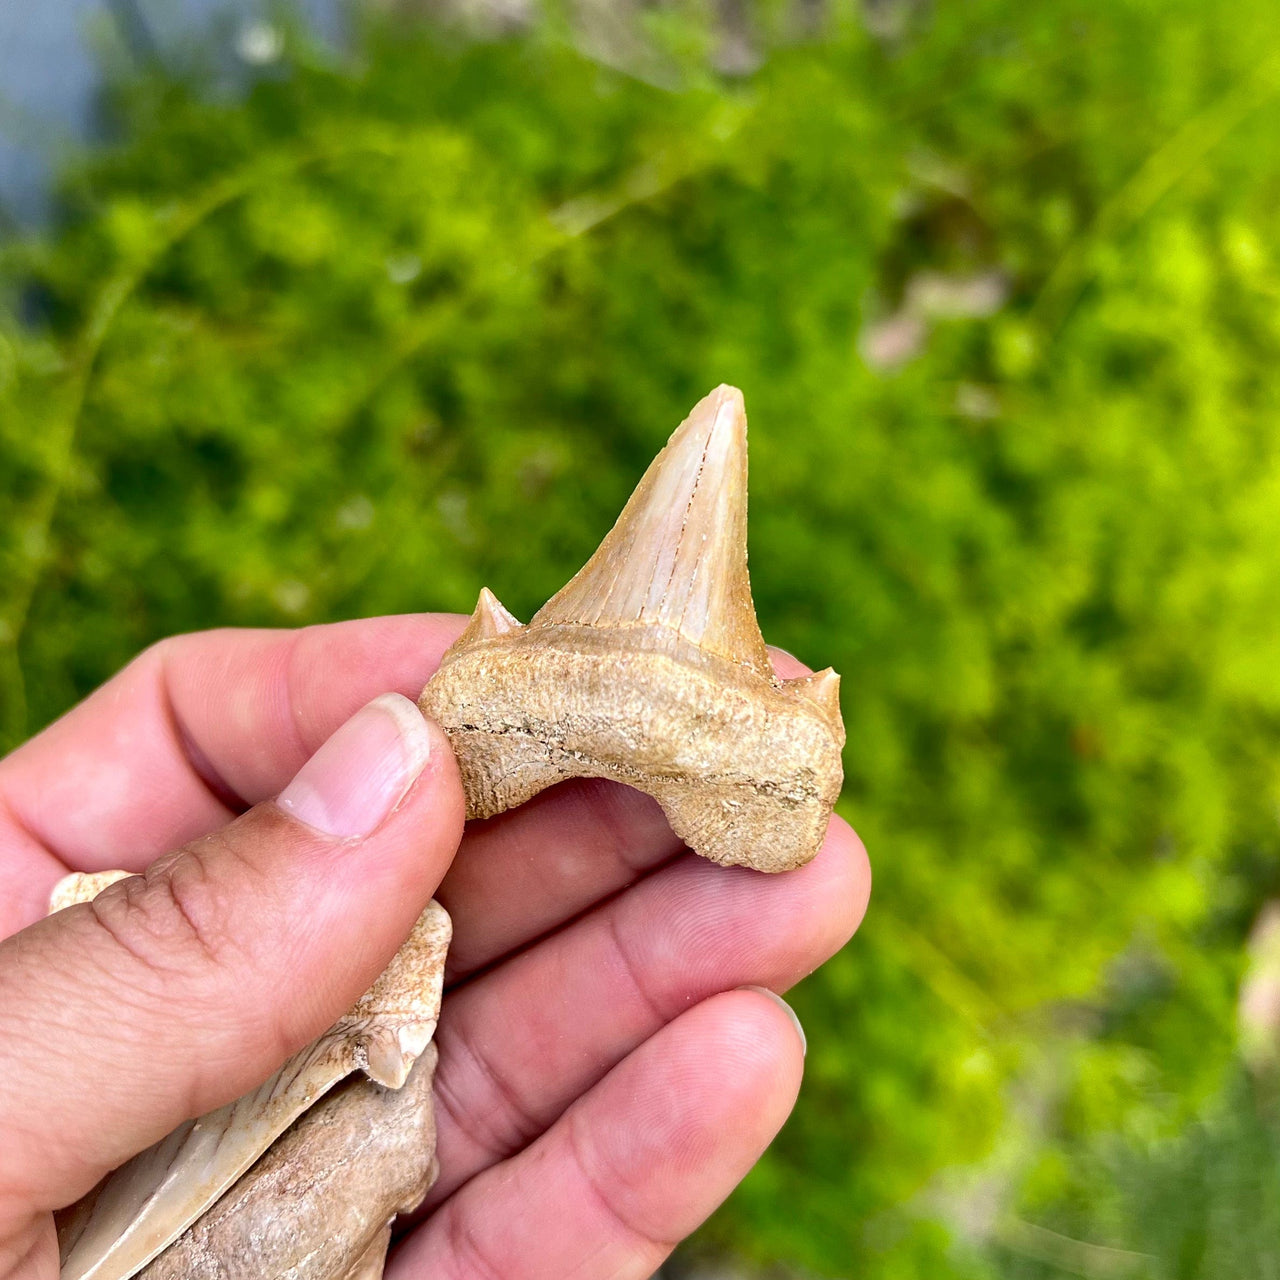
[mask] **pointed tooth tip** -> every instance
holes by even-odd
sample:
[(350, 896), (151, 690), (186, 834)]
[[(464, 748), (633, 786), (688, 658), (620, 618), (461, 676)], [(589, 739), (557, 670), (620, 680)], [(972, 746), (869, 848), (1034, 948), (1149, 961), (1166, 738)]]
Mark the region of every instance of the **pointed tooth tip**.
[(715, 403), (718, 414), (726, 410), (745, 417), (745, 401), (743, 393), (740, 389), (730, 384), (723, 383), (714, 388), (703, 401), (711, 401)]
[(704, 396), (691, 410), (646, 471), (615, 524), (583, 569), (534, 616), (529, 625), (578, 624), (597, 628), (638, 623), (672, 629), (697, 648), (738, 663), (769, 679), (772, 671), (751, 600), (746, 553), (747, 444), (742, 392), (723, 384)]
[(685, 436), (705, 436), (709, 439), (718, 432), (731, 431), (745, 440), (747, 422), (743, 394), (739, 389), (728, 384), (720, 384), (697, 403), (673, 434), (669, 443), (674, 443)]
[(720, 383), (703, 399), (715, 399), (722, 403), (728, 403), (733, 404), (740, 408), (744, 407), (744, 394), (738, 387), (725, 383)]

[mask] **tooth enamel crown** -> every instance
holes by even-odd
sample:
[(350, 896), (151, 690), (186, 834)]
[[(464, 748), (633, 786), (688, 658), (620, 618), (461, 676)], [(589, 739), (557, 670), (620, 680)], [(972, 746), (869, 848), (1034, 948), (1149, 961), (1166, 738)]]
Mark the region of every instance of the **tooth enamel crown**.
[(841, 785), (844, 732), (839, 709), (839, 678), (831, 669), (792, 681), (776, 678), (756, 619), (746, 564), (746, 422), (741, 392), (724, 385), (700, 401), (649, 468), (612, 530), (582, 570), (523, 627), (485, 588), (470, 622), (420, 696), (420, 708), (444, 726), (459, 761), (470, 817), (489, 817), (519, 805), (550, 785), (571, 777), (606, 777), (631, 785), (657, 799), (677, 835), (693, 850), (717, 862), (776, 872), (801, 865), (816, 854)]

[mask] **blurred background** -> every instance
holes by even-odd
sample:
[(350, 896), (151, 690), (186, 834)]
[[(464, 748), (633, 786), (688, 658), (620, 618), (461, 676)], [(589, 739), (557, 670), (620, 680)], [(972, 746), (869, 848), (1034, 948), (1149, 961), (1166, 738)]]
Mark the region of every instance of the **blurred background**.
[(288, 626), (386, 611), (470, 610), (482, 584), (525, 618), (585, 560), (655, 451), (697, 398), (721, 380), (743, 387), (752, 425), (752, 582), (768, 638), (845, 676), (847, 814), (872, 850), (877, 891), (860, 937), (794, 996), (811, 1046), (799, 1110), (758, 1171), (670, 1267), (670, 1275), (958, 1280), (1277, 1278), (1280, 1262), (1280, 772), (1280, 42), (1272, 0), (725, 0), (720, 4), (506, 0), (274, 6), (169, 0), (10, 0), (0, 13), (0, 746), (14, 746), (163, 634), (223, 624)]

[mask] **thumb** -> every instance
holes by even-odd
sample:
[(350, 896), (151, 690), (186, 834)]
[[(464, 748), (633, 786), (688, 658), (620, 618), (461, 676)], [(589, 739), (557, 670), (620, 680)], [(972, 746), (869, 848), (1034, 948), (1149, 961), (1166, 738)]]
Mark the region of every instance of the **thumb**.
[(102, 1175), (189, 1118), (223, 1105), (262, 1082), (292, 1054), (325, 1030), (366, 990), (410, 931), (455, 853), (463, 826), (464, 800), (448, 739), (404, 697), (392, 694), (366, 705), (332, 735), (274, 802), (262, 803), (224, 828), (156, 861), (144, 875), (119, 881), (92, 902), (61, 911), (0, 944), (0, 1220), (59, 1207), (87, 1193)]

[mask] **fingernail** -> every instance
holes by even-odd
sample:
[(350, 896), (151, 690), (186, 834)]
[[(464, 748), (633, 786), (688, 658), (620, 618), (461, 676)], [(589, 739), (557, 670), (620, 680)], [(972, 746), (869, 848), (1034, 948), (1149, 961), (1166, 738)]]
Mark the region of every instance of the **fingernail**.
[[(791, 652), (776, 645), (769, 645), (774, 659), (780, 657), (788, 660), (795, 665), (795, 672), (791, 678), (796, 674), (803, 674), (811, 670), (808, 665), (799, 659)], [(776, 672), (777, 666), (776, 660), (773, 664)]]
[(398, 694), (386, 694), (369, 703), (338, 728), (306, 763), (277, 799), (278, 806), (296, 819), (332, 838), (350, 839), (368, 836), (390, 815), (423, 770), (430, 755), (431, 736), (426, 721), (410, 700)]
[(807, 1055), (807, 1039), (802, 1025), (793, 1008), (778, 994), (764, 987), (752, 985), (747, 985), (738, 989), (754, 992), (767, 997), (776, 1003), (786, 1014), (791, 1022), (800, 1041), (803, 1056)]

